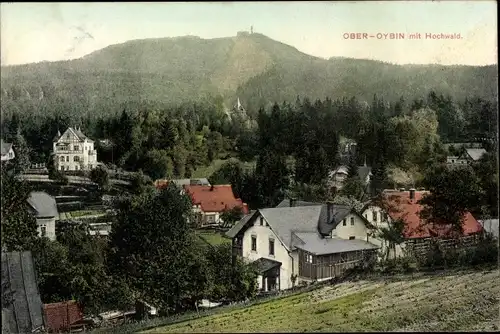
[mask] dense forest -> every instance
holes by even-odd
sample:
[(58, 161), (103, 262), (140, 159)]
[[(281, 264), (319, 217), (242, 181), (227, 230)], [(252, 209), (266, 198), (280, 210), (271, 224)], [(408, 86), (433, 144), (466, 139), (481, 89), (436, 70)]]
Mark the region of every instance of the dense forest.
[[(208, 99), (204, 104), (184, 104), (174, 108), (153, 102), (137, 105), (115, 107), (111, 115), (83, 114), (71, 111), (83, 107), (61, 100), (34, 115), (34, 110), (27, 106), (26, 113), (15, 109), (2, 119), (2, 132), (6, 141), (25, 141), (30, 149), (30, 161), (46, 163), (52, 148), (52, 141), (57, 131), (63, 131), (69, 126), (81, 127), (88, 136), (95, 139), (100, 161), (130, 171), (141, 170), (153, 179), (190, 177), (195, 170), (211, 164), (214, 160), (232, 158), (255, 163), (255, 177), (247, 181), (247, 196), (238, 191), (244, 187), (241, 180), (234, 184), (235, 192), (255, 207), (272, 204), (284, 196), (286, 192), (295, 187), (323, 185), (329, 171), (340, 163), (341, 143), (347, 138), (358, 142), (355, 165), (367, 164), (376, 170), (380, 167), (387, 171), (388, 186), (420, 186), (428, 167), (436, 162), (445, 162), (449, 153), (442, 143), (481, 141), (488, 151), (492, 150), (497, 131), (497, 103), (477, 97), (455, 101), (450, 97), (432, 91), (420, 99), (388, 101), (380, 96), (374, 95), (370, 104), (355, 97), (312, 101), (307, 98), (296, 97), (295, 103), (285, 102), (255, 111), (224, 113), (221, 98)], [(257, 199), (256, 182), (269, 189), (262, 189), (266, 199)], [(271, 174), (280, 174), (270, 180), (255, 180)]]

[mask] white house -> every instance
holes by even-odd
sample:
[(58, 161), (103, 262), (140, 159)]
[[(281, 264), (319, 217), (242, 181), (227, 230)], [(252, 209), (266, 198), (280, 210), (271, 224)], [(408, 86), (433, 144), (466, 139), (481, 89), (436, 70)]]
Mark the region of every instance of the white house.
[(375, 258), (377, 246), (371, 243), (373, 228), (366, 219), (349, 207), (336, 205), (330, 203), (326, 205), (313, 203), (300, 202), (298, 207), (293, 201), (284, 200), (277, 208), (260, 209), (246, 216), (226, 233), (233, 240), (233, 252), (246, 260), (255, 264), (259, 273), (258, 280), (258, 286), (261, 291), (283, 290), (288, 289), (301, 282), (306, 282), (324, 280), (340, 275), (347, 269), (369, 258)]
[(40, 236), (49, 238), (51, 240), (56, 240), (56, 221), (59, 216), (55, 199), (46, 193), (44, 192), (31, 192), (28, 201), (27, 199), (30, 211), (35, 215), (38, 227), (38, 232)]
[(7, 161), (11, 160), (15, 158), (15, 153), (13, 149), (13, 144), (11, 143), (5, 143), (2, 139), (1, 142), (1, 161)]
[(54, 163), (56, 164), (56, 168), (63, 171), (88, 170), (95, 168), (97, 165), (97, 153), (94, 147), (94, 141), (90, 139), (78, 129), (69, 127), (61, 136), (59, 131), (53, 142)]
[[(348, 166), (342, 165), (329, 172), (329, 185), (337, 188), (337, 190), (342, 189), (344, 183), (348, 176)], [(358, 176), (365, 186), (368, 186), (371, 180), (372, 174), (371, 167), (367, 167), (366, 163), (362, 166), (358, 166)]]

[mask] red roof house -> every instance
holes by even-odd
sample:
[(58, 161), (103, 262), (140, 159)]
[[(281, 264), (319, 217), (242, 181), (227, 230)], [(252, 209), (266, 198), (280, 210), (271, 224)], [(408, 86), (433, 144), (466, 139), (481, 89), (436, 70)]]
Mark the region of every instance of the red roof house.
[(199, 206), (202, 212), (207, 213), (220, 213), (237, 206), (242, 208), (244, 214), (248, 214), (248, 206), (240, 199), (234, 196), (231, 185), (214, 185), (210, 186), (204, 185), (185, 185), (184, 189), (186, 193), (191, 199), (194, 206)]
[[(403, 192), (391, 192), (386, 194), (389, 203), (395, 208), (395, 212), (389, 212), (390, 219), (403, 219), (405, 222), (405, 227), (404, 234), (406, 239), (427, 238), (433, 236), (445, 236), (451, 229), (451, 224), (449, 228), (437, 228), (430, 225), (425, 225), (419, 215), (419, 213), (422, 209), (422, 206), (418, 202), (428, 191), (413, 191), (413, 198), (411, 198), (410, 191)], [(463, 229), (463, 237), (484, 231), (482, 226), (469, 212), (464, 216)]]

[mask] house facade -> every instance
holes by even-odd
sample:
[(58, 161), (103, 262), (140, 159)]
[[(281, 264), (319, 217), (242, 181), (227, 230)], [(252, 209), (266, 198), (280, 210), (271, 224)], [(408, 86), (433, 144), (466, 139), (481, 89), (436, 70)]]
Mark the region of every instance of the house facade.
[(378, 247), (370, 242), (372, 237), (372, 226), (359, 214), (349, 207), (327, 204), (306, 203), (297, 207), (295, 201), (289, 201), (291, 206), (286, 206), (281, 203), (275, 208), (260, 209), (253, 213), (246, 216), (226, 233), (232, 239), (234, 255), (240, 256), (248, 262), (254, 263), (259, 273), (258, 280), (258, 286), (261, 291), (268, 291), (289, 289), (302, 282), (308, 282), (329, 279), (342, 274), (347, 269), (369, 258), (374, 259)]
[(34, 192), (36, 191), (30, 193), (30, 195), (27, 201), (28, 203), (28, 207), (32, 214), (36, 217), (37, 225), (37, 229), (40, 236), (49, 238), (51, 240), (56, 240), (56, 222), (59, 218), (59, 215), (55, 199), (46, 193), (44, 192)]
[[(344, 183), (348, 176), (348, 167), (345, 165), (341, 165), (334, 170), (329, 173), (329, 185), (336, 188), (338, 190), (342, 189)], [(370, 184), (372, 173), (371, 167), (367, 166), (366, 163), (362, 166), (358, 166), (358, 178), (362, 181), (363, 185), (367, 186)]]
[(59, 131), (53, 141), (53, 147), (54, 161), (57, 170), (66, 171), (89, 170), (93, 169), (97, 167), (97, 152), (94, 148), (94, 141), (89, 138), (78, 129), (70, 127), (61, 135)]
[(1, 141), (1, 161), (9, 161), (15, 158), (15, 154), (12, 143), (7, 143), (2, 140)]
[(221, 215), (226, 211), (235, 207), (240, 207), (245, 215), (248, 213), (248, 206), (240, 199), (234, 196), (231, 185), (185, 185), (183, 188), (183, 193), (187, 194), (190, 198), (193, 206), (192, 209), (194, 213), (197, 225), (202, 226), (217, 225), (222, 223)]

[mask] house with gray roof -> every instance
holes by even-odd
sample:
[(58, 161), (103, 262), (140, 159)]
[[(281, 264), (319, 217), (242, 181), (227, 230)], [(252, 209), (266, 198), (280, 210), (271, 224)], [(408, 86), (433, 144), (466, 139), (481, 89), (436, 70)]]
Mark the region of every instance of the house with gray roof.
[[(342, 165), (329, 172), (328, 177), (328, 182), (331, 187), (335, 187), (338, 191), (342, 188), (344, 183), (348, 176), (348, 168), (346, 165)], [(363, 166), (358, 166), (358, 177), (363, 183), (367, 188), (369, 185), (371, 180), (372, 174), (372, 168), (366, 165), (366, 161)]]
[(367, 261), (376, 260), (378, 246), (370, 242), (374, 237), (375, 228), (360, 214), (351, 207), (332, 203), (324, 204), (290, 200), (285, 200), (276, 207), (257, 210), (245, 216), (225, 234), (232, 239), (234, 255), (240, 256), (249, 262), (254, 263), (259, 273), (258, 284), (261, 291), (283, 290), (291, 288), (297, 283), (323, 280), (339, 276), (349, 268)]
[(3, 141), (3, 138), (1, 141), (1, 161), (7, 161), (11, 160), (15, 158), (15, 154), (12, 143), (7, 143)]
[(49, 238), (51, 240), (56, 240), (56, 220), (58, 220), (59, 215), (55, 199), (51, 196), (44, 192), (32, 191), (27, 201), (29, 209), (36, 218), (38, 227), (38, 232), (40, 236)]

